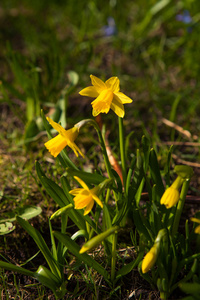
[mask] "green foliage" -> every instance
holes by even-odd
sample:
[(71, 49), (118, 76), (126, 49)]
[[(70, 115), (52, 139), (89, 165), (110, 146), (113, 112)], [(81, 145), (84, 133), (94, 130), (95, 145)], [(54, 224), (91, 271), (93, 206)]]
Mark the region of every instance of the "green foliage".
[[(190, 291), (198, 289), (199, 282), (189, 282), (197, 273), (198, 250), (193, 254), (190, 245), (194, 243), (195, 236), (186, 219), (185, 232), (180, 232), (179, 223), (193, 170), (183, 165), (175, 166), (174, 173), (184, 178), (179, 204), (169, 209), (159, 203), (166, 187), (170, 186), (174, 175), (171, 170), (174, 165), (172, 151), (180, 158), (191, 158), (193, 163), (199, 158), (199, 149), (182, 151), (176, 143), (185, 143), (187, 136), (177, 129), (176, 123), (197, 135), (199, 128), (199, 53), (199, 1), (168, 0), (150, 1), (109, 1), (106, 5), (101, 1), (77, 1), (76, 6), (73, 1), (37, 1), (30, 1), (3, 1), (0, 19), (2, 28), (1, 35), (3, 41), (0, 46), (3, 54), (0, 90), (0, 104), (6, 104), (24, 126), (24, 134), (20, 128), (18, 146), (25, 144), (27, 150), (40, 148), (39, 140), (46, 130), (50, 139), (54, 134), (45, 117), (46, 112), (55, 121), (65, 128), (85, 117), (88, 112), (84, 101), (76, 103), (78, 90), (87, 83), (89, 73), (106, 77), (119, 75), (123, 87), (134, 99), (133, 109), (127, 110), (126, 126), (119, 120), (119, 147), (116, 133), (117, 123), (112, 115), (107, 115), (103, 120), (111, 133), (109, 139), (115, 158), (119, 157), (124, 182), (111, 166), (107, 155), (104, 137), (95, 122), (87, 123), (96, 129), (99, 140), (86, 128), (82, 128), (86, 142), (86, 161), (74, 160), (65, 149), (58, 156), (54, 174), (59, 175), (60, 167), (63, 174), (56, 179), (46, 173), (46, 168), (37, 160), (36, 171), (42, 188), (55, 203), (49, 224), (52, 249), (50, 250), (40, 233), (24, 220), (38, 215), (41, 211), (37, 208), (35, 213), (24, 208), (17, 211), (17, 220), (35, 241), (48, 265), (49, 269), (40, 265), (35, 273), (4, 262), (0, 262), (1, 268), (12, 270), (35, 278), (44, 285), (52, 289), (56, 297), (63, 297), (66, 291), (64, 269), (66, 255), (70, 259), (71, 252), (76, 258), (78, 265), (85, 265), (86, 270), (97, 272), (112, 286), (138, 266), (140, 274), (153, 286), (157, 286), (162, 299), (166, 299), (179, 286), (194, 300), (198, 296)], [(102, 192), (100, 198), (104, 205), (103, 210), (96, 204), (91, 212), (91, 216), (83, 214), (82, 210), (75, 209), (73, 197), (69, 192), (78, 184), (73, 176), (78, 176), (91, 188), (99, 185), (106, 180), (107, 175), (112, 179)], [(148, 275), (141, 272), (142, 258), (153, 246), (158, 233), (163, 229), (167, 229), (167, 239), (160, 242), (160, 252), (155, 266)], [(130, 262), (123, 261), (122, 265), (116, 265), (120, 235), (127, 234), (127, 246), (133, 242), (137, 257)], [(96, 246), (102, 244), (105, 256), (101, 265), (95, 255), (80, 254), (79, 237), (84, 239), (86, 244), (97, 240)], [(16, 219), (15, 212), (0, 220), (0, 234), (6, 234), (15, 229), (14, 223)], [(103, 29), (109, 16), (114, 18), (117, 30), (113, 36), (105, 36)], [(102, 150), (103, 162), (101, 154), (92, 151), (91, 140)], [(173, 123), (171, 128), (163, 128), (163, 118), (168, 118)], [(60, 220), (60, 231), (53, 232), (51, 225)], [(172, 141), (175, 145), (168, 148), (163, 141)], [(198, 137), (190, 136), (190, 142), (198, 141)], [(185, 22), (186, 10), (190, 17)], [(88, 163), (91, 156), (94, 164)], [(88, 164), (84, 170), (83, 164)], [(6, 133), (6, 139), (10, 136)]]
[(42, 210), (40, 207), (32, 206), (28, 205), (30, 206), (25, 206), (21, 208), (16, 209), (16, 210), (11, 212), (7, 212), (4, 217), (5, 218), (0, 218), (0, 235), (7, 234), (11, 232), (15, 229), (15, 226), (11, 223), (15, 221), (17, 216), (19, 216), (24, 219), (28, 220), (41, 214)]

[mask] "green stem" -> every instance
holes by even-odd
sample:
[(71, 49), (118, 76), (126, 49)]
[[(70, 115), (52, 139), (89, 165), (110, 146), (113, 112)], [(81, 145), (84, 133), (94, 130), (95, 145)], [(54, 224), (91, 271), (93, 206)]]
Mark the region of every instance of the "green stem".
[(188, 179), (184, 181), (182, 188), (180, 197), (177, 208), (175, 215), (172, 231), (172, 236), (174, 236), (177, 232), (181, 216), (183, 208), (185, 201), (185, 200), (188, 190), (190, 182), (190, 180)]
[(123, 122), (123, 118), (118, 117), (120, 118), (118, 118), (119, 122), (119, 136), (120, 150), (121, 160), (122, 168), (123, 184), (125, 188), (126, 186), (126, 167), (125, 154), (125, 150), (124, 133)]
[(115, 277), (116, 261), (116, 250), (117, 236), (117, 232), (115, 232), (113, 238), (112, 251), (111, 266), (111, 282), (114, 282)]
[(91, 119), (86, 119), (81, 121), (74, 126), (80, 127), (87, 125), (92, 125), (95, 129), (97, 132), (101, 147), (103, 154), (106, 167), (106, 168), (109, 178), (113, 178), (112, 172), (111, 170), (111, 166), (108, 157), (104, 140), (100, 129), (98, 125), (95, 120)]
[(107, 205), (110, 197), (110, 189), (107, 189), (106, 198), (105, 197), (105, 202)]

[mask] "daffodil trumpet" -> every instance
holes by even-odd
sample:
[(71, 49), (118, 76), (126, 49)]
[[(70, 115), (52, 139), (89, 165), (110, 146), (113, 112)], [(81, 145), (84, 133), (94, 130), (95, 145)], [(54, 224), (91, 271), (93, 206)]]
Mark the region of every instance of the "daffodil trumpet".
[(178, 201), (180, 197), (179, 190), (184, 180), (179, 176), (178, 176), (171, 186), (168, 188), (166, 190), (161, 198), (160, 203), (160, 204), (164, 204), (166, 207), (168, 209), (172, 207), (177, 204)]

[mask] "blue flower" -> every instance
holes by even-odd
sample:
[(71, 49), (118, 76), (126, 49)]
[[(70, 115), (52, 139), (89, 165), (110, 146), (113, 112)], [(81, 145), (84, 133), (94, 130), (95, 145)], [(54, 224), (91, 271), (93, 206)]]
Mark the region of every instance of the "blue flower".
[(192, 22), (192, 17), (191, 17), (189, 12), (188, 10), (184, 10), (183, 14), (179, 14), (176, 16), (176, 20), (182, 22), (186, 24), (191, 24)]
[(110, 17), (108, 17), (107, 21), (108, 25), (102, 27), (102, 29), (104, 36), (108, 36), (107, 37), (115, 35), (117, 32), (117, 30), (114, 18)]

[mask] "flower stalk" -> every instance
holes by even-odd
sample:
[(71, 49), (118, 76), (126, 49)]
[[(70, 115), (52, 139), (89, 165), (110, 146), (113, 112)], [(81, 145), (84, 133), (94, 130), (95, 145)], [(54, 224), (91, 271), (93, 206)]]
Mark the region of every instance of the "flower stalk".
[(190, 180), (189, 178), (183, 182), (183, 184), (181, 192), (180, 197), (177, 208), (174, 219), (174, 221), (172, 229), (172, 236), (176, 236), (175, 235), (177, 232), (180, 221), (181, 216), (183, 209), (185, 201), (189, 186), (190, 182)]
[[(126, 168), (125, 151), (125, 147), (124, 136), (123, 119), (119, 117), (118, 119), (119, 123), (119, 135), (120, 151), (121, 158), (122, 170), (123, 181), (122, 183), (125, 188), (126, 185), (126, 176), (127, 178), (126, 172)], [(124, 190), (125, 192), (125, 189)]]

